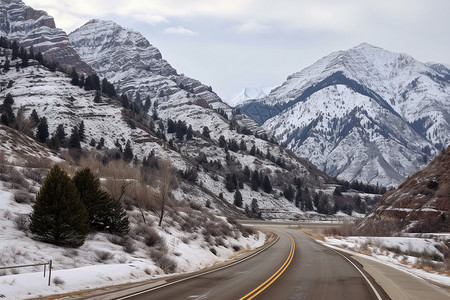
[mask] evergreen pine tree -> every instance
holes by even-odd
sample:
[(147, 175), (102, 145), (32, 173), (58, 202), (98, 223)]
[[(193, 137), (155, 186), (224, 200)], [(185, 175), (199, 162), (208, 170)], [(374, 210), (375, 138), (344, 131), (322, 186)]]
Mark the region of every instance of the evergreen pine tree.
[(86, 207), (89, 217), (89, 222), (91, 230), (104, 230), (107, 225), (109, 196), (101, 190), (100, 182), (98, 178), (96, 178), (89, 168), (85, 168), (76, 172), (75, 176), (72, 179), (80, 195), (80, 198)]
[(79, 82), (79, 87), (82, 88), (85, 86), (85, 77), (83, 73), (80, 77)]
[(37, 113), (35, 109), (34, 108), (31, 114), (31, 118), (37, 126), (38, 123), (39, 125), (40, 119), (40, 118)]
[(19, 57), (19, 45), (17, 41), (13, 41), (12, 46), (11, 44), (12, 54), (12, 58), (10, 59), (15, 60)]
[(261, 184), (259, 174), (257, 170), (254, 170), (253, 174), (252, 172), (251, 183), (251, 187), (254, 191), (258, 191), (258, 188)]
[(127, 96), (125, 95), (127, 94), (122, 94), (121, 96), (122, 106), (125, 108), (129, 108), (130, 106), (130, 104)]
[(108, 232), (121, 235), (127, 234), (129, 231), (129, 222), (128, 217), (123, 207), (119, 201), (110, 197), (109, 206), (109, 213)]
[(124, 150), (124, 155), (123, 157), (124, 161), (129, 162), (133, 159), (133, 152), (131, 146), (131, 144), (129, 140), (128, 139)]
[(242, 139), (241, 139), (239, 147), (241, 151), (247, 151), (247, 147), (245, 141)]
[(287, 185), (283, 191), (283, 194), (285, 198), (291, 202), (293, 201), (295, 194), (295, 192), (292, 186), (290, 185), (291, 184)]
[(34, 47), (32, 46), (30, 46), (28, 53), (28, 58), (31, 59), (35, 59), (35, 54)]
[(151, 106), (151, 103), (150, 96), (147, 96), (145, 100), (144, 107), (145, 112), (148, 113)]
[(10, 69), (10, 59), (9, 61), (8, 56), (6, 56), (5, 61), (3, 68), (5, 72), (8, 72)]
[(81, 246), (84, 242), (89, 229), (88, 220), (88, 214), (86, 208), (80, 198), (76, 187), (68, 175), (59, 167), (55, 165), (47, 175), (41, 188), (37, 194), (36, 199), (30, 219), (30, 230), (41, 240), (58, 245), (76, 247)]
[(72, 75), (71, 84), (77, 86), (79, 86), (80, 82), (79, 76), (75, 69), (76, 68), (72, 68)]
[(20, 55), (19, 53), (21, 60), (21, 67), (24, 68), (28, 67), (29, 66), (29, 62), (28, 60), (29, 58), (26, 50), (22, 47), (20, 49)]
[(64, 143), (66, 136), (66, 135), (65, 131), (64, 126), (63, 124), (59, 124), (56, 129), (56, 130), (55, 134), (57, 138), (58, 138), (61, 143)]
[(258, 204), (257, 199), (253, 198), (251, 204), (251, 210), (253, 217), (260, 218), (261, 218), (261, 211)]
[(239, 190), (236, 190), (235, 194), (234, 195), (234, 205), (238, 207), (242, 207), (243, 201), (242, 196)]
[(210, 138), (210, 131), (208, 127), (206, 126), (204, 126), (203, 129), (202, 135), (207, 138)]
[(101, 103), (101, 96), (99, 91), (96, 91), (94, 99), (94, 103)]
[(272, 191), (272, 187), (268, 175), (265, 175), (262, 186), (263, 190), (267, 193), (270, 193)]
[(224, 148), (227, 146), (227, 143), (224, 136), (222, 134), (219, 138), (219, 147)]
[(101, 149), (104, 147), (104, 143), (105, 141), (103, 137), (101, 137), (99, 143), (98, 143), (96, 148), (100, 150)]
[(175, 133), (176, 129), (176, 123), (170, 118), (168, 118), (167, 123), (167, 133)]
[(35, 59), (41, 64), (45, 63), (44, 62), (44, 59), (42, 54), (41, 51), (37, 51), (39, 52), (35, 55)]
[(48, 137), (49, 137), (48, 125), (46, 117), (42, 117), (37, 127), (37, 133), (36, 133), (38, 141), (44, 143), (46, 142)]
[(78, 131), (78, 127), (76, 126), (74, 126), (72, 130), (71, 135), (69, 139), (69, 148), (73, 148), (80, 149), (81, 147), (79, 135)]
[(82, 120), (79, 125), (78, 130), (79, 138), (80, 142), (84, 141), (85, 139), (85, 130), (84, 121)]
[(47, 143), (48, 147), (56, 151), (58, 151), (60, 148), (61, 144), (59, 140), (56, 135), (52, 135), (52, 137), (51, 138), (47, 140)]
[(190, 124), (187, 130), (186, 136), (186, 140), (191, 140), (193, 136), (193, 129), (191, 125)]
[(12, 104), (14, 104), (14, 100), (11, 94), (9, 93), (8, 93), (5, 98), (3, 102), (3, 108), (4, 112), (1, 116), (1, 120), (3, 124), (10, 127), (14, 127), (15, 125), (15, 121), (16, 117), (15, 116), (12, 108)]

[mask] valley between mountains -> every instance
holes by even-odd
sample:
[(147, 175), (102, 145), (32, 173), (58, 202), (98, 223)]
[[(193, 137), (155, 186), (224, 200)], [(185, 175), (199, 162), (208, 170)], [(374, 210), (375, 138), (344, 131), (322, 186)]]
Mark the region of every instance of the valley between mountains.
[[(353, 262), (360, 253), (386, 257), (386, 263), (447, 286), (450, 258), (450, 186), (449, 182), (450, 96), (450, 70), (443, 64), (421, 62), (406, 54), (394, 53), (366, 43), (327, 55), (308, 67), (289, 76), (281, 86), (267, 89), (247, 89), (229, 104), (223, 101), (214, 89), (172, 67), (161, 52), (142, 34), (111, 21), (93, 19), (69, 34), (56, 27), (55, 20), (44, 11), (36, 10), (19, 0), (1, 0), (0, 10), (0, 267), (13, 267), (0, 270), (0, 297), (15, 299), (43, 297), (115, 285), (169, 280), (168, 275), (182, 275), (241, 259), (273, 243), (267, 252), (218, 274), (244, 274), (259, 267), (264, 270), (254, 277), (255, 288), (244, 281), (237, 296), (253, 290), (271, 276), (278, 278), (268, 290), (279, 291), (282, 285), (291, 297), (303, 287), (306, 294), (326, 298), (332, 294), (317, 292), (325, 286), (339, 290), (338, 285), (326, 280), (325, 263), (317, 276), (303, 278), (314, 283), (306, 287), (290, 281), (297, 275), (287, 267), (289, 258), (297, 269), (307, 268), (319, 250), (324, 260), (336, 266), (337, 282), (357, 275), (359, 288), (353, 293), (375, 297), (377, 291), (387, 297), (377, 279), (369, 278), (377, 287), (367, 290), (365, 278), (338, 254), (311, 241), (311, 237), (346, 252)], [(42, 267), (14, 267), (45, 262), (53, 261), (53, 278), (49, 287), (42, 277)], [(377, 243), (366, 236), (383, 236)], [(304, 249), (304, 257), (294, 256), (295, 246), (300, 254)], [(261, 298), (275, 295), (261, 290)], [(408, 249), (403, 239), (409, 238), (412, 244)], [(277, 251), (285, 254), (275, 259)]]

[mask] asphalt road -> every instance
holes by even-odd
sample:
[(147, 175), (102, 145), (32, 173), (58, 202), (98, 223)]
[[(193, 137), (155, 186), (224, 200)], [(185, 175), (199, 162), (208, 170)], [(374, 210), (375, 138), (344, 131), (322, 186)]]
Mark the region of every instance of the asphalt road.
[[(343, 299), (378, 299), (372, 288), (363, 276), (348, 260), (332, 250), (318, 244), (308, 237), (298, 231), (281, 226), (270, 228), (280, 236), (279, 240), (271, 247), (259, 254), (243, 262), (217, 271), (179, 282), (170, 282), (166, 285), (140, 294), (124, 297), (119, 299), (254, 299), (313, 299), (317, 300), (328, 299), (338, 300)], [(386, 295), (379, 291), (379, 292), (384, 300)]]

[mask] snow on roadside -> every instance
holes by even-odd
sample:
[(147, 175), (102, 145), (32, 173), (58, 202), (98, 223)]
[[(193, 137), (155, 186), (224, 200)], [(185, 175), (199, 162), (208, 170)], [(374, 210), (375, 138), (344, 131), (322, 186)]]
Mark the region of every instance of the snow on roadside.
[[(81, 290), (161, 278), (165, 276), (161, 269), (157, 267), (151, 259), (146, 257), (145, 253), (138, 251), (132, 256), (117, 250), (117, 246), (102, 239), (101, 234), (97, 234), (93, 240), (88, 241), (78, 249), (62, 249), (58, 247), (30, 240), (24, 241), (24, 237), (19, 238), (18, 241), (1, 241), (0, 246), (3, 251), (8, 247), (13, 251), (18, 251), (27, 258), (19, 263), (45, 262), (52, 258), (56, 268), (61, 268), (64, 263), (67, 268), (52, 270), (52, 284), (48, 287), (48, 270), (47, 277), (43, 277), (43, 267), (26, 268), (33, 272), (0, 276), (0, 298), (11, 299), (24, 299), (29, 297), (33, 298), (55, 294), (68, 293)], [(178, 270), (184, 272), (192, 272), (229, 259), (235, 255), (233, 249), (222, 247), (217, 247), (217, 256), (201, 244), (205, 243), (201, 239), (185, 244), (174, 238), (168, 239), (172, 232), (165, 235), (169, 248), (168, 252), (175, 253), (175, 259), (178, 264)], [(254, 249), (263, 245), (266, 238), (261, 232), (258, 237), (252, 236), (245, 238), (241, 236), (235, 243), (246, 249)], [(116, 255), (104, 264), (93, 262), (89, 255), (96, 251), (106, 251)], [(75, 257), (67, 257), (68, 252), (77, 253)], [(81, 267), (71, 267), (78, 265), (86, 265)], [(122, 260), (122, 264), (117, 262)]]
[[(14, 202), (14, 194), (0, 181), (0, 266), (12, 266), (28, 264), (45, 263), (52, 259), (53, 266), (51, 286), (47, 285), (48, 277), (43, 278), (43, 266), (0, 270), (0, 298), (11, 299), (33, 298), (82, 290), (159, 278), (164, 277), (164, 267), (152, 258), (152, 247), (148, 247), (141, 239), (135, 238), (124, 243), (132, 243), (131, 252), (117, 237), (104, 233), (90, 234), (83, 245), (78, 248), (65, 248), (33, 240), (28, 230), (21, 230), (17, 222), (18, 218), (31, 212), (31, 205)], [(175, 272), (184, 273), (195, 271), (227, 260), (235, 256), (237, 247), (241, 250), (255, 249), (263, 245), (266, 237), (261, 233), (243, 236), (243, 233), (223, 237), (222, 241), (205, 237), (205, 227), (192, 228), (191, 232), (184, 232), (175, 219), (176, 214), (166, 216), (163, 228), (157, 227), (157, 217), (148, 213), (146, 217), (148, 226), (152, 228), (165, 244), (160, 251), (176, 264)], [(132, 210), (129, 214), (132, 230), (136, 231), (138, 224), (136, 218), (141, 219), (141, 213)], [(222, 217), (212, 217), (208, 222), (230, 227), (230, 231), (236, 230)], [(188, 215), (179, 210), (178, 216)], [(204, 213), (195, 211), (199, 215)]]
[[(419, 264), (420, 257), (412, 256), (412, 254), (417, 255), (420, 253), (431, 256), (435, 255), (443, 258), (443, 254), (437, 249), (445, 246), (442, 241), (437, 241), (433, 239), (406, 237), (324, 237), (325, 241), (317, 241), (327, 246), (354, 255), (382, 263), (420, 278), (430, 280), (446, 286), (450, 286), (450, 277), (440, 273), (432, 271), (428, 272), (423, 269), (419, 269), (412, 266)], [(402, 254), (399, 254), (386, 249), (394, 250)]]

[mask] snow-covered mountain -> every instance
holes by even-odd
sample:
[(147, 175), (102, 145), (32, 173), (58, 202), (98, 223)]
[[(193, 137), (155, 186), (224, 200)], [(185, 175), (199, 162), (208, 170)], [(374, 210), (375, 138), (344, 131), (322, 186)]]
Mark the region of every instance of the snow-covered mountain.
[(273, 88), (271, 87), (248, 87), (243, 89), (240, 93), (233, 98), (229, 100), (225, 101), (231, 106), (234, 107), (238, 105), (243, 104), (244, 102), (249, 100), (260, 99), (268, 95)]
[[(194, 201), (204, 205), (208, 202), (213, 203), (215, 211), (230, 215), (248, 214), (242, 209), (257, 201), (264, 217), (273, 218), (301, 218), (305, 211), (333, 214), (343, 209), (350, 214), (355, 209), (364, 212), (373, 202), (374, 196), (367, 195), (366, 205), (355, 204), (356, 192), (337, 197), (341, 206), (337, 205), (332, 191), (340, 184), (308, 162), (270, 140), (253, 120), (246, 116), (238, 114), (207, 87), (198, 81), (177, 73), (155, 48), (139, 33), (127, 30), (110, 21), (93, 20), (70, 34), (70, 40), (85, 62), (89, 63), (100, 77), (105, 77), (117, 87), (118, 93), (126, 93), (131, 101), (129, 105), (117, 98), (109, 98), (103, 93), (98, 100), (95, 91), (83, 89), (71, 83), (71, 78), (61, 72), (52, 72), (35, 61), (31, 61), (27, 67), (19, 66), (13, 70), (3, 70), (4, 82), (9, 84), (0, 93), (0, 99), (10, 93), (14, 99), (13, 111), (17, 112), (22, 107), (25, 115), (29, 115), (34, 108), (40, 116), (46, 116), (50, 134), (54, 134), (58, 126), (62, 125), (68, 133), (83, 120), (87, 135), (81, 146), (85, 150), (98, 149), (100, 140), (105, 139), (100, 148), (107, 158), (120, 157), (128, 141), (132, 149), (136, 165), (151, 156), (169, 160), (182, 173), (194, 168), (199, 175), (194, 186), (181, 188), (178, 192), (177, 197)], [(243, 199), (243, 208), (236, 208), (232, 203), (237, 184)], [(0, 65), (7, 60), (3, 55), (0, 59)], [(267, 185), (265, 191), (261, 191), (263, 183)], [(148, 114), (144, 104), (148, 102)], [(8, 54), (9, 49), (0, 53)]]
[(245, 103), (240, 110), (250, 116), (289, 148), (299, 155), (307, 158), (323, 170), (334, 176), (350, 181), (357, 180), (385, 185), (397, 185), (409, 175), (421, 168), (445, 146), (450, 142), (450, 71), (443, 64), (424, 64), (405, 54), (393, 53), (368, 44), (362, 44), (351, 49), (330, 54), (300, 72), (290, 75), (284, 83), (263, 99)]
[(33, 46), (36, 52), (40, 50), (46, 59), (56, 61), (62, 65), (74, 67), (79, 71), (90, 73), (92, 70), (90, 66), (83, 62), (77, 53), (71, 46), (67, 35), (63, 30), (56, 28), (54, 18), (48, 15), (45, 11), (37, 10), (25, 5), (21, 0), (2, 0), (0, 3), (0, 35), (8, 37), (11, 40), (16, 40), (20, 41), (21, 45), (27, 48)]

